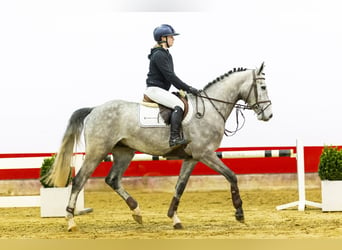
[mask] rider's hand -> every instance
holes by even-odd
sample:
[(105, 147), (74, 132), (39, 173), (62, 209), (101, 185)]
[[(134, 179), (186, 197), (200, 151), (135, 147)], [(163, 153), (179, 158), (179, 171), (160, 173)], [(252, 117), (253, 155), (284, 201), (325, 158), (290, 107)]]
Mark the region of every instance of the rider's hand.
[(193, 87), (189, 87), (188, 93), (189, 92), (194, 95), (199, 95), (200, 93), (200, 91)]

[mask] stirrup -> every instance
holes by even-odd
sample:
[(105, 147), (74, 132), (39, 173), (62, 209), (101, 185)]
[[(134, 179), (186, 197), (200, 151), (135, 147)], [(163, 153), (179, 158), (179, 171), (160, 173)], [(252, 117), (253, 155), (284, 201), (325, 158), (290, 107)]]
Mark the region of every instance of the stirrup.
[(169, 146), (172, 147), (183, 145), (185, 145), (189, 143), (190, 143), (190, 141), (179, 137), (178, 138), (174, 138), (169, 140)]

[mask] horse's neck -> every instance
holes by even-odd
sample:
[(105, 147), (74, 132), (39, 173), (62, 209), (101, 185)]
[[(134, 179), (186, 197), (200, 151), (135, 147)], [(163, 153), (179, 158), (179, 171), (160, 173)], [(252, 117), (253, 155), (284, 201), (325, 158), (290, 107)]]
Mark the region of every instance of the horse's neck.
[(251, 77), (251, 73), (248, 71), (244, 71), (242, 72), (237, 72), (227, 77), (216, 83), (206, 90), (207, 93), (210, 97), (232, 103), (236, 103), (238, 101), (243, 97), (243, 93), (245, 92), (248, 87), (245, 83), (249, 82)]
[(234, 106), (228, 104), (236, 104), (240, 100), (244, 98), (244, 94), (248, 88), (248, 82), (250, 82), (252, 76), (250, 71), (237, 72), (227, 77), (216, 83), (206, 90), (207, 95), (211, 98), (218, 99), (224, 102), (215, 102), (215, 105), (219, 108), (226, 118), (229, 116)]

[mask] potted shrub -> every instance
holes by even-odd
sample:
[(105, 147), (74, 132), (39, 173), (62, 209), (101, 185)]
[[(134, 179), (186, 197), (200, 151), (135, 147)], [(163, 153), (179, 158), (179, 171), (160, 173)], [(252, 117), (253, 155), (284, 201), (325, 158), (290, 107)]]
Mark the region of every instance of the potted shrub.
[(66, 213), (65, 210), (67, 205), (71, 190), (71, 185), (70, 185), (72, 178), (72, 168), (70, 168), (69, 180), (66, 187), (59, 188), (53, 187), (46, 183), (45, 176), (50, 170), (54, 162), (56, 154), (44, 159), (40, 169), (40, 181), (42, 185), (40, 190), (41, 208), (41, 217), (64, 217)]
[(342, 196), (340, 192), (342, 189), (342, 151), (338, 149), (338, 147), (329, 146), (325, 146), (322, 151), (319, 164), (318, 173), (321, 180), (322, 204), (322, 211), (342, 211)]
[[(40, 168), (40, 182), (44, 188), (51, 188), (54, 186), (49, 185), (46, 181), (45, 177), (49, 172), (55, 160), (56, 156), (56, 154), (55, 154), (51, 156), (51, 157), (43, 159), (43, 162)], [(70, 184), (72, 179), (71, 175), (72, 173), (71, 169), (70, 168), (69, 180), (67, 183), (66, 187)]]

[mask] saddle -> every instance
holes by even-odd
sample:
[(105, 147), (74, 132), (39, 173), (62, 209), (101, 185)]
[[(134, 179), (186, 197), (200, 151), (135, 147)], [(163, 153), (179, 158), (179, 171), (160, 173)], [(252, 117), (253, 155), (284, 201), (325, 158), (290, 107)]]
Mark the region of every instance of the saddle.
[[(144, 95), (142, 103), (142, 105), (155, 108), (159, 107), (159, 113), (166, 125), (170, 125), (170, 119), (173, 109), (169, 108), (165, 106), (155, 102), (148, 97), (149, 96)], [(187, 97), (183, 91), (179, 92), (172, 92), (172, 94), (176, 95), (183, 103), (184, 104), (184, 108), (183, 119), (185, 118), (188, 112), (189, 108)]]

